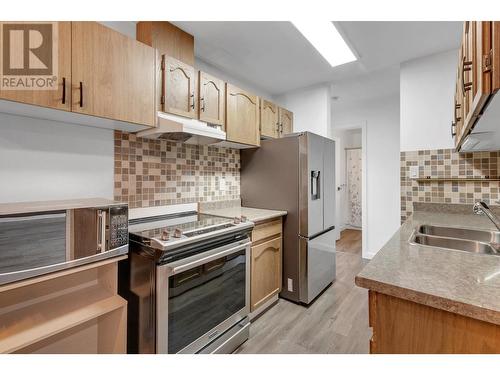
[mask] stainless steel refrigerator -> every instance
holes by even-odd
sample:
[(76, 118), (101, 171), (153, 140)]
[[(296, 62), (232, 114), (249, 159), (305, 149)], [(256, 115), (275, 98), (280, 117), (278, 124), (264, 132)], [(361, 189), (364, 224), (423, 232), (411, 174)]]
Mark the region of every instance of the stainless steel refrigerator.
[(284, 219), (283, 248), (282, 297), (296, 302), (310, 304), (335, 278), (335, 144), (332, 140), (309, 132), (292, 134), (282, 139), (262, 140), (260, 149), (241, 150), (241, 189), (242, 205), (250, 207), (285, 210), (289, 213)]

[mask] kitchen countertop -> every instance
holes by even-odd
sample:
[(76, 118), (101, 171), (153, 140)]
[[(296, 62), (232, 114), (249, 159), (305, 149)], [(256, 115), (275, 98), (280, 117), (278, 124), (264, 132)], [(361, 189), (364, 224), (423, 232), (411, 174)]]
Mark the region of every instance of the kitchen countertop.
[(198, 209), (200, 213), (202, 213), (230, 218), (246, 216), (248, 220), (255, 222), (259, 222), (287, 215), (287, 211), (254, 208), (241, 206), (241, 200), (236, 200), (217, 202), (210, 202), (200, 203)]
[(288, 212), (283, 211), (263, 209), (244, 207), (233, 207), (213, 209), (209, 209), (201, 211), (202, 213), (219, 216), (231, 218), (245, 216), (247, 217), (247, 219), (253, 222), (258, 222), (278, 217), (285, 216)]
[(101, 198), (83, 198), (81, 199), (57, 200), (27, 202), (0, 203), (0, 214), (5, 215), (22, 213), (37, 212), (62, 210), (105, 206), (117, 204), (122, 204), (112, 200)]
[(422, 211), (415, 211), (412, 215), (356, 277), (356, 284), (367, 289), (473, 318), (500, 325), (500, 256), (478, 254), (432, 247), (410, 244), (409, 240), (415, 228), (421, 224), (425, 224), (480, 229), (495, 230), (494, 226), (486, 217), (472, 214), (472, 208), (462, 212), (458, 210), (443, 212), (445, 204), (439, 207)]

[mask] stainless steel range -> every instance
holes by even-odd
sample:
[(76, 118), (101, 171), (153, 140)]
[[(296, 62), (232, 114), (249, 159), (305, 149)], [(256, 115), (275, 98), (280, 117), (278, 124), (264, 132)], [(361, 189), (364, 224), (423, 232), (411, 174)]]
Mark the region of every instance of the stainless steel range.
[(253, 227), (251, 222), (189, 212), (181, 214), (149, 217), (131, 220), (129, 224), (130, 242), (130, 258), (120, 266), (120, 292), (128, 301), (128, 351), (132, 353), (230, 353), (248, 338), (249, 326), (248, 314), (249, 308), (250, 233)]

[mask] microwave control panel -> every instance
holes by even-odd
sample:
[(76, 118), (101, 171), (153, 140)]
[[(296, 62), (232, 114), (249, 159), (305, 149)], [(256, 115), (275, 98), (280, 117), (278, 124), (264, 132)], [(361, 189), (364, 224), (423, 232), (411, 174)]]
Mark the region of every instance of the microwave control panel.
[(109, 241), (109, 248), (111, 249), (119, 247), (128, 244), (128, 208), (125, 206), (119, 206), (117, 207), (112, 207), (109, 209), (110, 217), (109, 227), (110, 231)]

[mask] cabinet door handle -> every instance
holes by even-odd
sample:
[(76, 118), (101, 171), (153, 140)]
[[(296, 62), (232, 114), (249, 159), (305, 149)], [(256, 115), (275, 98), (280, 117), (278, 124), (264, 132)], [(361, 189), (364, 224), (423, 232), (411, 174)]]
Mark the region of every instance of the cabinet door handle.
[(65, 104), (66, 102), (66, 79), (64, 76), (62, 79), (62, 104)]
[(194, 93), (189, 96), (192, 98), (192, 102), (191, 107), (193, 110), (195, 107), (195, 102)]
[(462, 64), (462, 91), (465, 96), (465, 92), (470, 90), (472, 86), (472, 82), (465, 83), (465, 71), (471, 71), (472, 69), (472, 61), (466, 61), (465, 57), (463, 57)]
[(280, 126), (280, 133), (283, 134), (283, 123), (281, 123)]
[[(203, 102), (202, 108), (201, 106), (201, 111), (204, 112), (205, 110), (205, 104), (204, 97), (201, 97), (203, 98), (199, 98), (201, 99), (199, 100)], [(194, 104), (194, 99), (193, 102)]]
[(80, 107), (83, 107), (83, 102), (84, 104), (83, 97), (83, 84), (81, 81), (79, 84), (80, 99), (79, 104)]

